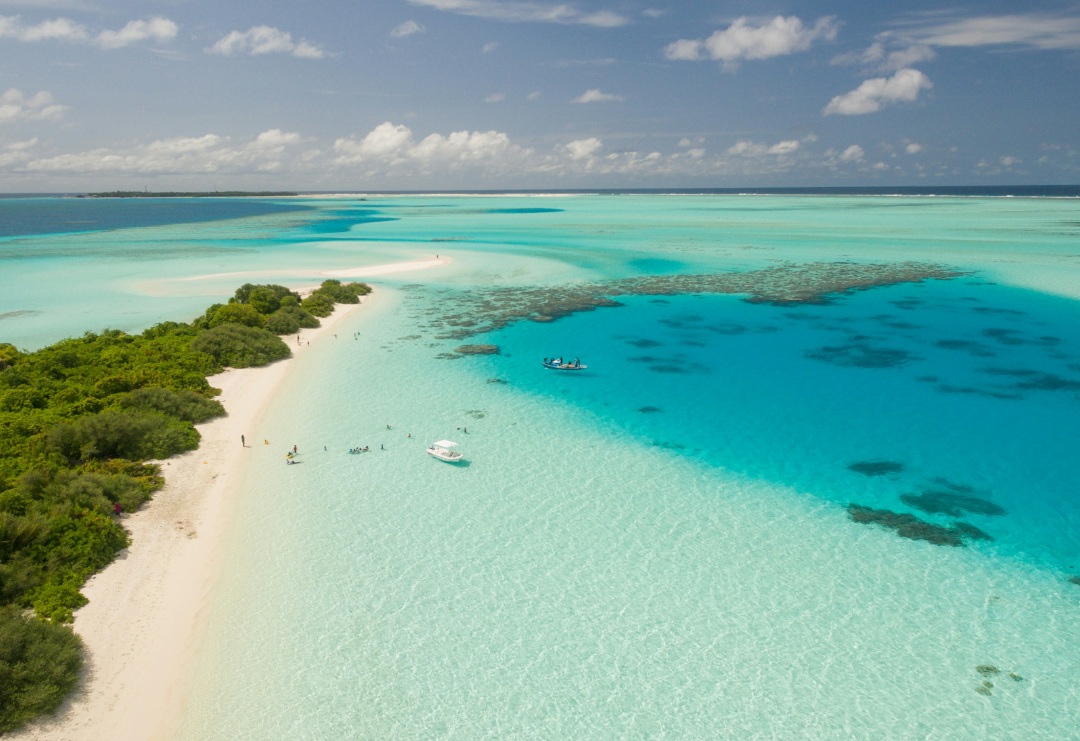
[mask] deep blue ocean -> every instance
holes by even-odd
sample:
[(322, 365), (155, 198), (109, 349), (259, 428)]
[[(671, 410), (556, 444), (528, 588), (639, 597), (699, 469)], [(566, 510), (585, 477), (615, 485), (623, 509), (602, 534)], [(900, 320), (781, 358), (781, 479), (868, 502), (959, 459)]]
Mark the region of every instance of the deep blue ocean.
[(276, 200), (252, 198), (91, 198), (9, 197), (0, 196), (0, 237), (5, 237), (86, 232), (214, 221), (307, 210), (303, 205)]
[[(989, 553), (1017, 557), (1070, 573), (1080, 567), (1080, 470), (1076, 453), (1080, 437), (1080, 303), (970, 278), (895, 286), (843, 296), (824, 306), (778, 306), (749, 303), (729, 295), (619, 299), (627, 305), (568, 317), (550, 325), (526, 322), (487, 336), (504, 354), (490, 363), (490, 373), (535, 394), (555, 396), (596, 413), (648, 443), (729, 471), (784, 485), (839, 505), (856, 504), (910, 514), (946, 527), (958, 520), (973, 524), (993, 539), (970, 544)], [(587, 371), (556, 373), (542, 368), (538, 359), (552, 356), (579, 357), (590, 366)]]

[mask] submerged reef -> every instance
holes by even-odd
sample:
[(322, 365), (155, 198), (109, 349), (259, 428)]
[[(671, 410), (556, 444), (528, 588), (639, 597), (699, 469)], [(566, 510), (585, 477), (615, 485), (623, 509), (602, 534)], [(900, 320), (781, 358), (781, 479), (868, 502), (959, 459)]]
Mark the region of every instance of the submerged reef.
[(880, 509), (875, 509), (857, 504), (849, 504), (847, 510), (850, 517), (856, 523), (871, 525), (879, 525), (895, 531), (898, 536), (915, 540), (922, 540), (936, 545), (958, 547), (965, 545), (965, 539), (980, 540), (992, 540), (991, 536), (978, 528), (965, 522), (956, 522), (951, 528), (927, 522), (909, 514)]
[(497, 345), (491, 344), (467, 344), (456, 347), (454, 352), (463, 355), (492, 355), (500, 353), (500, 349)]
[(779, 305), (825, 304), (838, 295), (877, 287), (935, 279), (945, 280), (960, 277), (962, 273), (940, 265), (918, 262), (882, 263), (823, 262), (803, 264), (787, 264), (751, 271), (693, 275), (649, 276), (602, 282), (587, 282), (545, 287), (498, 287), (457, 294), (428, 315), (428, 327), (438, 332), (439, 339), (461, 339), (500, 329), (522, 320), (548, 322), (580, 312), (621, 305), (616, 299), (621, 296), (656, 296), (694, 294), (716, 294), (745, 295), (748, 302)]
[(867, 476), (879, 476), (901, 472), (905, 469), (905, 465), (900, 462), (881, 460), (875, 460), (871, 461), (860, 461), (852, 463), (848, 465), (849, 470)]
[(900, 497), (901, 501), (914, 508), (929, 514), (942, 514), (952, 517), (959, 517), (967, 513), (995, 516), (1005, 515), (1005, 510), (998, 505), (984, 498), (958, 494), (946, 491), (929, 489), (918, 495), (905, 494)]

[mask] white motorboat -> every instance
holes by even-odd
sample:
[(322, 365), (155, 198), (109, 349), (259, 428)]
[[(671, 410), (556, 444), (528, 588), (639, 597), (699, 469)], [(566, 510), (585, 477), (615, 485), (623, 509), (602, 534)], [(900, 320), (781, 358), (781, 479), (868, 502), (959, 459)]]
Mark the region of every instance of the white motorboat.
[(459, 452), (452, 450), (458, 443), (447, 440), (440, 440), (430, 444), (427, 449), (427, 453), (445, 462), (456, 463), (464, 460), (463, 455)]

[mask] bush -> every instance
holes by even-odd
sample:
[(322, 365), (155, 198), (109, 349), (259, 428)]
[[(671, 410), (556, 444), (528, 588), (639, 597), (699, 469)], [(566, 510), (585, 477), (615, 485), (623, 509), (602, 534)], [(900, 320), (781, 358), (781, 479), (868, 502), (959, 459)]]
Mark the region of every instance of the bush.
[(172, 391), (158, 387), (145, 387), (131, 392), (120, 399), (120, 405), (123, 409), (134, 410), (155, 411), (176, 418), (197, 424), (225, 415), (225, 409), (218, 401), (204, 397), (190, 390)]
[(258, 328), (265, 326), (265, 317), (261, 314), (251, 305), (236, 303), (230, 303), (220, 307), (209, 317), (208, 326), (212, 328), (227, 324), (238, 324)]
[(83, 661), (81, 641), (70, 628), (34, 618), (23, 617), (14, 606), (0, 607), (0, 733), (11, 731), (37, 715), (53, 712), (60, 704), (66, 695), (77, 686)]
[(235, 324), (226, 324), (199, 332), (191, 344), (191, 349), (211, 356), (222, 365), (237, 368), (260, 366), (291, 356), (291, 350), (280, 338), (267, 330)]
[(251, 304), (262, 313), (269, 314), (276, 310), (282, 302), (291, 297), (295, 301), (299, 301), (299, 295), (284, 286), (273, 284), (256, 285), (248, 283), (238, 288), (234, 295), (234, 301), (244, 304)]
[(163, 459), (198, 447), (199, 434), (189, 423), (155, 412), (133, 410), (129, 411), (107, 411), (97, 414), (80, 417), (71, 422), (64, 422), (50, 429), (46, 437), (46, 448), (61, 455), (71, 463), (93, 459), (123, 458), (129, 460)]
[(294, 306), (283, 306), (267, 318), (267, 329), (277, 335), (294, 334), (302, 328), (315, 328), (321, 325), (317, 318), (295, 304)]
[(334, 311), (334, 303), (332, 299), (326, 295), (316, 291), (302, 301), (301, 305), (304, 310), (317, 317), (328, 317)]

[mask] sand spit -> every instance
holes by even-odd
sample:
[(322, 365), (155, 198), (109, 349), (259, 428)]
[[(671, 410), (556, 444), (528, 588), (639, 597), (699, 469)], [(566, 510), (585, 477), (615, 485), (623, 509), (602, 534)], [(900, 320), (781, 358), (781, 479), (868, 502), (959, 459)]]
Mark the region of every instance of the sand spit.
[[(258, 429), (264, 411), (291, 368), (289, 358), (263, 368), (231, 369), (208, 379), (221, 393), (219, 397), (229, 415), (198, 427), (202, 437), (199, 449), (162, 463), (166, 484), (145, 507), (124, 519), (133, 543), (110, 566), (89, 580), (83, 590), (90, 603), (76, 612), (74, 627), (86, 645), (87, 661), (84, 683), (52, 717), (43, 718), (9, 738), (57, 741), (170, 739), (184, 709), (195, 659), (210, 606), (210, 596), (219, 570), (231, 513), (247, 468), (247, 451), (263, 442)], [(289, 342), (295, 356), (303, 353), (361, 305), (340, 305), (318, 328), (301, 330), (301, 343)], [(449, 262), (444, 260), (423, 262), (424, 267)], [(380, 274), (392, 273), (391, 266), (380, 266)], [(417, 269), (414, 263), (403, 263), (402, 270)]]

